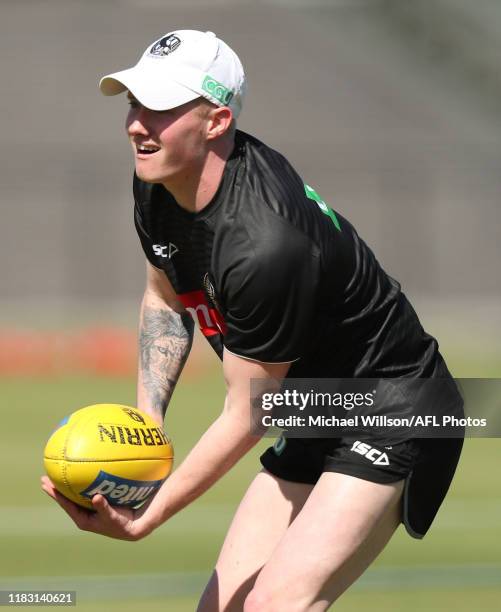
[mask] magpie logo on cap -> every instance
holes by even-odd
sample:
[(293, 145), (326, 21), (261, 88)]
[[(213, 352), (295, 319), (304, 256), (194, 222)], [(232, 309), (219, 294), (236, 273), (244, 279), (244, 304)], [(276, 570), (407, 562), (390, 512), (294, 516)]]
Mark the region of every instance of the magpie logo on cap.
[(168, 55), (177, 49), (181, 45), (181, 41), (174, 33), (169, 35), (165, 36), (153, 44), (149, 52), (149, 55), (160, 57), (163, 57)]

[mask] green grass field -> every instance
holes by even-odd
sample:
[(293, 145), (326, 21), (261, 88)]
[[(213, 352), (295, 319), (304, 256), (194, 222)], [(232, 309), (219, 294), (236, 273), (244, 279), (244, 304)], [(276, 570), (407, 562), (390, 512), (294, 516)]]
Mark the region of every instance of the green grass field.
[[(76, 589), (79, 610), (135, 611), (139, 609), (184, 612), (195, 610), (197, 598), (210, 572), (238, 500), (258, 468), (257, 455), (270, 440), (265, 441), (208, 493), (145, 540), (134, 543), (118, 542), (78, 531), (62, 511), (39, 488), (43, 447), (53, 428), (62, 417), (76, 409), (89, 404), (107, 402), (134, 404), (134, 380), (74, 377), (57, 379), (5, 379), (1, 381), (3, 408), (0, 444), (4, 481), (0, 507), (0, 589)], [(501, 441), (496, 439), (467, 440), (459, 470), (450, 493), (429, 535), (422, 541), (413, 540), (401, 529), (376, 563), (334, 607), (341, 611), (400, 611), (412, 612), (453, 609), (457, 612), (477, 610), (499, 610), (501, 598), (501, 485), (498, 468), (501, 463)], [(223, 391), (219, 372), (214, 372), (204, 378), (181, 380), (167, 420), (167, 428), (174, 441), (177, 460), (182, 458), (221, 407)]]

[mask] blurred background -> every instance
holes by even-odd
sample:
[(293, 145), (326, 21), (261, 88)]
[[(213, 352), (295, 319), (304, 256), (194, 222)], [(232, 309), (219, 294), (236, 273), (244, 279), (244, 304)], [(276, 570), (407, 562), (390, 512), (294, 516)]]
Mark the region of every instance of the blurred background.
[[(66, 517), (37, 490), (43, 445), (62, 416), (84, 405), (109, 401), (134, 404), (136, 314), (144, 283), (144, 259), (132, 224), (132, 161), (124, 130), (126, 98), (103, 98), (96, 87), (102, 75), (134, 64), (148, 44), (171, 29), (190, 28), (214, 31), (240, 54), (248, 77), (248, 95), (239, 126), (285, 154), (303, 177), (331, 206), (352, 221), (388, 273), (400, 281), (427, 330), (436, 335), (454, 375), (464, 377), (501, 377), (501, 274), (501, 172), (501, 4), (494, 0), (124, 0), (1, 0), (0, 67), (2, 75), (0, 177), (2, 220), (0, 227), (0, 379), (4, 425), (0, 434), (0, 456), (10, 468), (0, 502), (0, 536), (4, 553), (0, 562), (0, 588), (77, 588), (80, 608), (191, 610), (213, 564), (236, 503), (256, 470), (256, 450), (213, 490), (147, 540), (131, 545), (75, 532)], [(501, 495), (499, 485), (492, 487), (492, 466), (501, 460), (499, 440), (467, 440), (460, 471), (432, 532), (419, 544), (400, 532), (373, 569), (340, 600), (338, 609), (407, 610), (498, 610), (501, 591)], [(216, 360), (199, 338), (166, 421), (180, 460), (221, 407), (224, 393)]]

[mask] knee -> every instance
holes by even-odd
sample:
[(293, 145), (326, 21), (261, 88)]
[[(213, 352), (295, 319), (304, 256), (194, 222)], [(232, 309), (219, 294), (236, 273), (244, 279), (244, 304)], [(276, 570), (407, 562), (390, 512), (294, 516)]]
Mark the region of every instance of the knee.
[(243, 612), (294, 612), (295, 608), (292, 602), (286, 601), (285, 600), (284, 596), (278, 597), (278, 593), (268, 590), (262, 587), (252, 589), (245, 600)]
[(246, 598), (244, 603), (243, 612), (304, 612), (304, 610), (310, 609), (312, 602), (311, 598), (307, 597), (305, 593), (292, 589), (279, 589), (267, 588), (266, 585), (259, 585), (253, 588)]
[(253, 588), (247, 596), (245, 600), (244, 605), (243, 612), (266, 612), (272, 609), (269, 607), (270, 599), (265, 592), (259, 589)]

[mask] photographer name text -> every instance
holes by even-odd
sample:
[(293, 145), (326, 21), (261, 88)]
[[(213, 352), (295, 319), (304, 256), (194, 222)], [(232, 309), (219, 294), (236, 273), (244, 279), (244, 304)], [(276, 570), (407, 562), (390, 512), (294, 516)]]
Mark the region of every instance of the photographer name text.
[(262, 415), (261, 422), (264, 427), (288, 428), (293, 427), (328, 427), (341, 428), (376, 427), (380, 428), (389, 427), (434, 427), (438, 428), (443, 427), (449, 428), (454, 427), (487, 427), (487, 418), (474, 418), (470, 417), (460, 418), (446, 415), (442, 416), (432, 415), (414, 415), (407, 417), (391, 417), (384, 415), (356, 415), (345, 418), (333, 416), (315, 415), (302, 416), (292, 415), (285, 417), (275, 417), (270, 414)]

